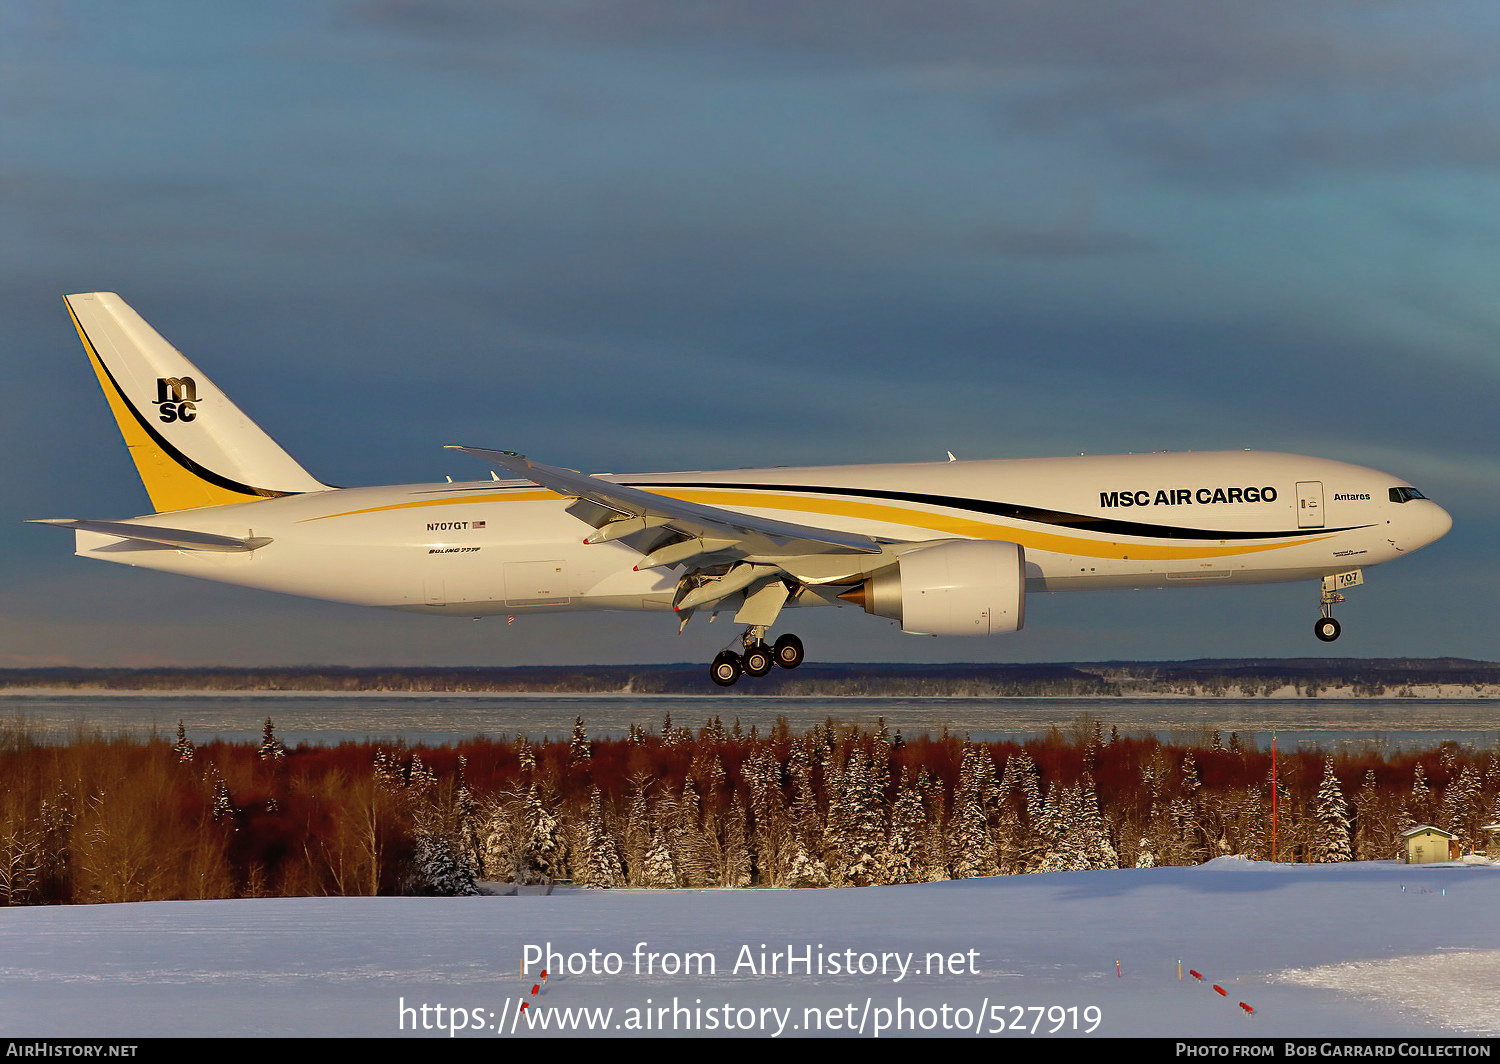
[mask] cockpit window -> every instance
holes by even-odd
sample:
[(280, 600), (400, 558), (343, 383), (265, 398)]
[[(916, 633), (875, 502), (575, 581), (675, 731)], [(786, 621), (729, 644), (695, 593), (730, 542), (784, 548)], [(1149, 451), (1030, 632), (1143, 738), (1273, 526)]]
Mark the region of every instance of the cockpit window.
[(1411, 500), (1418, 499), (1425, 499), (1426, 497), (1416, 489), (1411, 487), (1393, 487), (1389, 489), (1389, 500), (1396, 503), (1404, 503)]

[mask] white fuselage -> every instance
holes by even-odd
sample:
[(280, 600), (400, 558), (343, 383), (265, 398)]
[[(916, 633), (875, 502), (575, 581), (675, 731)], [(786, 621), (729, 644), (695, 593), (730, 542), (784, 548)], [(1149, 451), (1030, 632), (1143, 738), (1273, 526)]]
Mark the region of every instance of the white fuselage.
[[(1444, 510), (1424, 498), (1395, 502), (1391, 490), (1407, 482), (1375, 470), (1325, 459), (1246, 451), (741, 470), (603, 477), (670, 497), (764, 517), (900, 541), (970, 538), (1016, 542), (1024, 548), (1028, 592), (1225, 584), (1311, 579), (1371, 566), (1417, 549), (1440, 537), (1452, 523)], [(565, 511), (569, 500), (527, 481), (490, 481), (334, 489), (135, 519), (226, 536), (270, 538), (265, 547), (236, 554), (180, 550), (84, 531), (77, 532), (79, 555), (281, 592), (356, 604), (472, 615), (543, 610), (670, 610), (681, 569), (635, 570), (642, 555), (621, 543), (584, 543), (593, 528)], [(823, 604), (836, 599), (809, 595), (794, 604)]]

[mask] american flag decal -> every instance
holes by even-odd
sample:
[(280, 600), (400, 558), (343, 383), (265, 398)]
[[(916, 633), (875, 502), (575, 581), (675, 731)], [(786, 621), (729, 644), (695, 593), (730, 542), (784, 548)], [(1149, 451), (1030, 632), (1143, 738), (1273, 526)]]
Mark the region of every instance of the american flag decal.
[(475, 521), (471, 523), (471, 529), (483, 529), (487, 526), (485, 521)]

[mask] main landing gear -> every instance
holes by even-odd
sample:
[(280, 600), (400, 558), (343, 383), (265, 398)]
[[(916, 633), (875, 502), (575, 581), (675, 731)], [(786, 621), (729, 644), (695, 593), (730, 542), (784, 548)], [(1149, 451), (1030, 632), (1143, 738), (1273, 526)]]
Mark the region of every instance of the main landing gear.
[(772, 645), (765, 644), (765, 626), (750, 626), (742, 636), (743, 654), (730, 650), (723, 651), (714, 658), (710, 672), (712, 680), (719, 686), (728, 687), (736, 683), (742, 674), (757, 677), (765, 676), (775, 665), (789, 670), (798, 667), (804, 659), (804, 649), (800, 638), (790, 633), (781, 635)]
[(1321, 593), (1321, 601), (1320, 606), (1321, 616), (1315, 623), (1314, 631), (1317, 638), (1324, 642), (1332, 642), (1338, 639), (1341, 629), (1339, 622), (1332, 615), (1333, 606), (1344, 601), (1344, 596), (1336, 592), (1325, 589)]

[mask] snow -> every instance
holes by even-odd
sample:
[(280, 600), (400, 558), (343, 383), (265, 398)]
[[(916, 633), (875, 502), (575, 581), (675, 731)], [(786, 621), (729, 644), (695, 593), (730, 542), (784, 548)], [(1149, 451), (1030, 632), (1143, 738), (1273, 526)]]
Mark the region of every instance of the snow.
[[(1049, 873), (902, 886), (813, 890), (622, 891), (561, 888), (545, 897), (533, 887), (513, 897), (264, 899), (0, 909), (0, 1037), (219, 1035), (391, 1036), (422, 1026), (421, 1006), (444, 1005), (503, 1033), (539, 978), (540, 963), (521, 973), (526, 951), (560, 953), (528, 1013), (611, 1006), (609, 1034), (648, 1006), (679, 1028), (754, 1019), (751, 1033), (804, 1034), (813, 1017), (873, 1033), (876, 1019), (930, 1020), (943, 1035), (942, 1016), (991, 1032), (999, 1018), (1069, 1035), (1097, 1014), (1096, 1035), (1202, 1037), (1463, 1037), (1500, 1035), (1500, 867), (1476, 862), (1414, 867), (1386, 861), (1291, 867), (1225, 857), (1198, 867)], [(789, 949), (824, 961), (824, 971), (761, 973), (761, 959)], [(691, 954), (713, 957), (713, 974), (670, 973)], [(876, 968), (872, 975), (833, 972), (851, 959)], [(942, 955), (944, 972), (921, 970), (930, 955)], [(602, 971), (613, 953), (620, 973)]]

